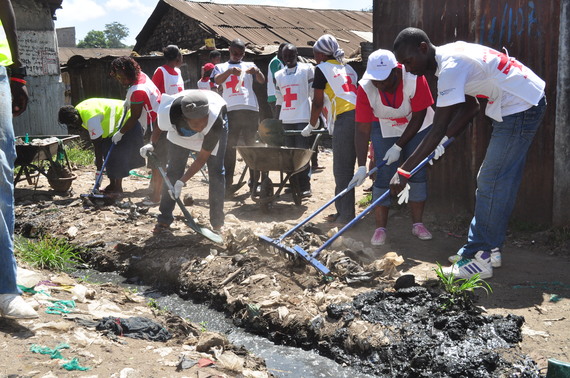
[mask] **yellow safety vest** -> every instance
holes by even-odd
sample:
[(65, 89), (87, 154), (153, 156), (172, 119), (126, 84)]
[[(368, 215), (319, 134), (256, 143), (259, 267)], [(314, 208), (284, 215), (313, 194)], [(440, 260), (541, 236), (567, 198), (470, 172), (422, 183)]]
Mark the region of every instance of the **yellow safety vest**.
[[(79, 114), (82, 120), (82, 126), (87, 129), (87, 121), (92, 118), (99, 115), (104, 115), (101, 124), (103, 131), (102, 137), (106, 138), (114, 134), (116, 130), (118, 130), (121, 119), (125, 108), (123, 107), (124, 101), (120, 100), (101, 98), (92, 98), (83, 101), (75, 107)], [(130, 110), (126, 118), (130, 115)]]
[(3, 66), (9, 66), (13, 64), (10, 48), (6, 34), (4, 28), (3, 28), (1, 20), (0, 21), (0, 65)]

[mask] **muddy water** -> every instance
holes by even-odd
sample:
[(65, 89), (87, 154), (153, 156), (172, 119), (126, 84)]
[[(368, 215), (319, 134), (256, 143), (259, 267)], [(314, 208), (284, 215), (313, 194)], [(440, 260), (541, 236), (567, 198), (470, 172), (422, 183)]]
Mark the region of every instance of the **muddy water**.
[(106, 282), (111, 282), (138, 292), (150, 298), (155, 299), (158, 305), (209, 330), (225, 334), (232, 343), (237, 346), (242, 345), (251, 352), (265, 359), (267, 367), (276, 377), (293, 377), (316, 378), (324, 377), (347, 378), (363, 378), (370, 377), (370, 374), (364, 374), (352, 368), (343, 366), (312, 351), (306, 351), (299, 348), (275, 345), (265, 338), (248, 333), (233, 325), (232, 321), (219, 312), (211, 309), (205, 305), (186, 301), (174, 294), (166, 295), (146, 286), (129, 284), (124, 283), (124, 278), (115, 273), (82, 270), (75, 273), (79, 277), (84, 277), (91, 282), (101, 283)]

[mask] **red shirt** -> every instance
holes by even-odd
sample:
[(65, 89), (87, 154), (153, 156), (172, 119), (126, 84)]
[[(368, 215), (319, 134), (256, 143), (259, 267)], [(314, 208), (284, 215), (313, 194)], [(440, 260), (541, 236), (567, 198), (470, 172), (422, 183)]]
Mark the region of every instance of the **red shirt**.
[[(424, 76), (418, 76), (416, 82), (416, 89), (415, 94), (411, 101), (412, 112), (422, 111), (434, 103), (427, 81)], [(359, 86), (357, 90), (357, 96), (355, 121), (358, 122), (367, 123), (379, 120), (374, 114), (367, 95), (362, 86)], [(395, 95), (379, 91), (382, 102), (385, 106), (396, 108), (401, 106), (403, 99), (403, 82), (401, 79)]]

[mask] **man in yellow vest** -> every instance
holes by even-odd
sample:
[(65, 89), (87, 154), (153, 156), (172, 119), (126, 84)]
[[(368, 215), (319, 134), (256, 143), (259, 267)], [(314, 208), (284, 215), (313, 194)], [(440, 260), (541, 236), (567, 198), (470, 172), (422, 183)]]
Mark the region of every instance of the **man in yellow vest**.
[[(94, 144), (95, 160), (97, 170), (95, 180), (100, 175), (103, 161), (112, 143), (112, 137), (120, 128), (124, 120), (130, 116), (130, 109), (127, 113), (127, 117), (123, 117), (125, 109), (123, 100), (100, 98), (92, 98), (83, 101), (75, 106), (67, 105), (60, 108), (58, 116), (59, 122), (69, 126), (82, 127), (88, 130), (90, 138)], [(144, 143), (142, 133), (138, 133), (133, 129), (128, 131), (122, 139), (121, 143), (116, 146), (109, 156), (106, 168), (107, 174), (113, 187), (122, 193), (122, 178), (128, 176), (131, 169), (144, 166), (145, 161), (138, 152)]]
[(20, 290), (17, 285), (16, 275), (17, 271), (16, 262), (13, 252), (14, 242), (14, 215), (13, 178), (14, 162), (16, 157), (15, 140), (12, 120), (13, 116), (18, 116), (26, 110), (28, 99), (25, 77), (26, 71), (20, 59), (16, 35), (16, 28), (15, 17), (10, 0), (0, 0), (0, 144), (0, 316), (17, 319), (24, 319), (37, 318), (38, 314), (29, 304), (22, 299)]

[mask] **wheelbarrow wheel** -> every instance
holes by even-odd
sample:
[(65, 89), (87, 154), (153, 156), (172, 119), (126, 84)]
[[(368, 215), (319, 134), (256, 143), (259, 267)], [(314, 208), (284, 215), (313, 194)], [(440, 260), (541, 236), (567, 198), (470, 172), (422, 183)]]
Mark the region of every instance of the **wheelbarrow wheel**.
[(71, 187), (72, 183), (78, 176), (73, 175), (69, 169), (61, 166), (54, 162), (50, 167), (46, 175), (49, 184), (55, 191), (60, 192), (67, 192)]
[(274, 194), (274, 190), (273, 183), (269, 177), (265, 177), (261, 182), (260, 187), (260, 204), (262, 212), (266, 212), (269, 210), (269, 206), (271, 202), (271, 198), (272, 198)]
[(290, 181), (292, 197), (295, 204), (295, 205), (300, 206), (302, 203), (302, 195), (298, 178), (299, 177), (293, 176), (288, 180)]

